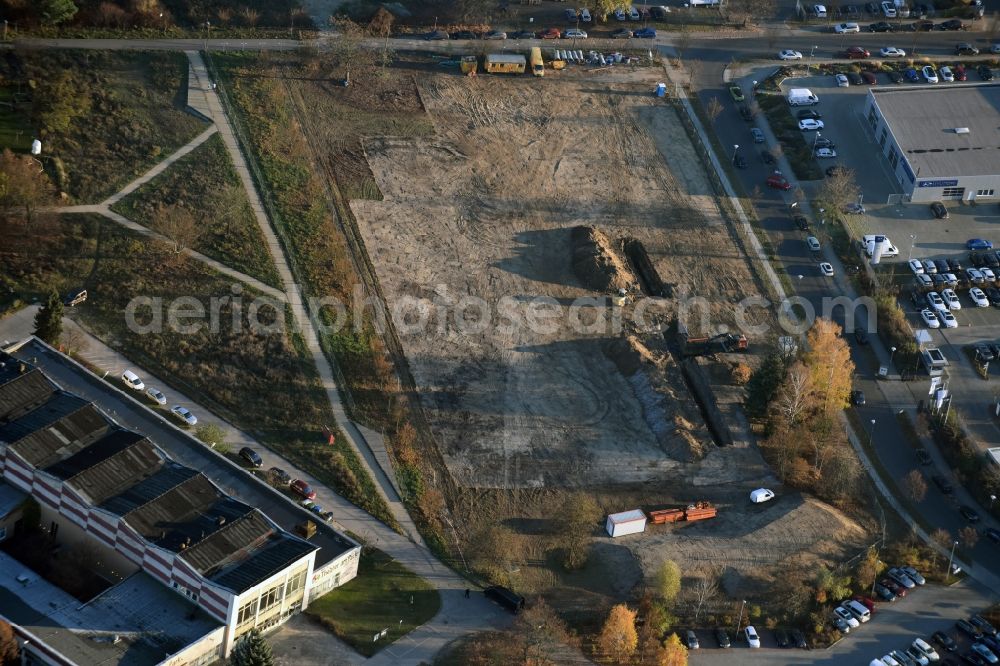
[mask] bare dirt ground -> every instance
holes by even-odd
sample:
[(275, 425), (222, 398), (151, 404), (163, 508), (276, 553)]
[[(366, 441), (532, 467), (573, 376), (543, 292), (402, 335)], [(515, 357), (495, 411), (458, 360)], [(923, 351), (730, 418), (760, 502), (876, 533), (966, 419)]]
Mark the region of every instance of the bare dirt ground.
[[(753, 276), (714, 206), (710, 184), (701, 169), (674, 111), (651, 97), (652, 81), (622, 83), (618, 78), (472, 79), (443, 74), (421, 78), (420, 93), (437, 131), (432, 140), (372, 139), (365, 144), (368, 160), (385, 201), (351, 203), (391, 306), (410, 312), (409, 323), (421, 320), (407, 304), (415, 300), (458, 303), (464, 297), (482, 298), (494, 316), (490, 325), (469, 333), (459, 329), (481, 313), (473, 307), (444, 317), (435, 308), (425, 328), (401, 337), (449, 467), (460, 483), (474, 486), (559, 485), (641, 481), (690, 473), (681, 463), (696, 463), (709, 440), (701, 419), (655, 333), (675, 316), (674, 300), (657, 299), (653, 322), (632, 329), (640, 345), (614, 343), (629, 329), (616, 330), (604, 294), (585, 287), (572, 269), (572, 228), (589, 224), (617, 244), (629, 236), (643, 242), (663, 279), (674, 293), (705, 297), (710, 329), (731, 322), (730, 303), (757, 291)], [(605, 316), (604, 324), (576, 331), (567, 318), (574, 298), (600, 297), (584, 314)], [(526, 323), (536, 297), (551, 298), (552, 326), (504, 325), (513, 317)], [(764, 473), (760, 462), (734, 475), (747, 479)], [(626, 321), (635, 308), (624, 308)]]

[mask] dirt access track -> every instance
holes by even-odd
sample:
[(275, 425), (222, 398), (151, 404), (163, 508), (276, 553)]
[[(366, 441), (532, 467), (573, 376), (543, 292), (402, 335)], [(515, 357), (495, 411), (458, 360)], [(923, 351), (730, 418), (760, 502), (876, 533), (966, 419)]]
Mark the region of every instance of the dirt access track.
[[(418, 77), (419, 92), (437, 133), (432, 139), (370, 139), (365, 145), (368, 162), (385, 200), (351, 202), (391, 310), (404, 318), (400, 338), (444, 458), (458, 483), (470, 486), (575, 486), (697, 476), (700, 465), (710, 465), (714, 482), (750, 481), (768, 474), (755, 451), (716, 450), (657, 332), (675, 316), (675, 299), (656, 299), (644, 325), (630, 325), (636, 304), (615, 310), (601, 293), (585, 286), (573, 271), (573, 228), (591, 225), (618, 246), (627, 237), (641, 240), (671, 293), (704, 297), (709, 319), (691, 328), (708, 332), (732, 323), (732, 303), (758, 291), (749, 266), (720, 216), (709, 181), (672, 106), (652, 96), (659, 70), (553, 73), (543, 79), (434, 73)], [(583, 312), (574, 326), (574, 300), (595, 299)]]

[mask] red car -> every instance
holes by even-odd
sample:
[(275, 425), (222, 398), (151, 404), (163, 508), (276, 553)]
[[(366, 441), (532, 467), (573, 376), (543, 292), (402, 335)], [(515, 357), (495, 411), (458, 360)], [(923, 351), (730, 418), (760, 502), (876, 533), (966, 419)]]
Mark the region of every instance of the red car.
[(851, 598), (864, 606), (873, 614), (876, 612), (876, 604), (874, 600), (868, 597), (861, 595), (855, 595)]
[(881, 585), (882, 585), (890, 590), (899, 597), (901, 598), (906, 596), (907, 592), (906, 588), (890, 579), (886, 578), (879, 581)]
[(862, 78), (866, 84), (871, 85), (876, 85), (877, 81), (876, 75), (869, 71), (865, 71), (861, 73)]
[(843, 54), (843, 57), (849, 59), (864, 59), (870, 57), (870, 52), (862, 47), (857, 46), (847, 47)]
[(792, 186), (784, 176), (776, 173), (768, 177), (766, 182), (767, 186), (773, 189), (777, 189), (786, 191), (792, 189)]
[(311, 500), (315, 499), (316, 495), (315, 491), (303, 480), (295, 479), (290, 485), (291, 491), (303, 498)]
[(957, 65), (953, 70), (954, 77), (956, 81), (967, 81), (967, 73), (963, 65)]
[(542, 39), (561, 39), (561, 33), (559, 29), (554, 28), (550, 28), (541, 32), (539, 36)]

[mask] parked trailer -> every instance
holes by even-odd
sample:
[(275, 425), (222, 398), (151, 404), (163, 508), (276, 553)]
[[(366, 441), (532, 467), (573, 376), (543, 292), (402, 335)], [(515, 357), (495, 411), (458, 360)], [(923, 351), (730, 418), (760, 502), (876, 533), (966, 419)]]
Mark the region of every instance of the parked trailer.
[(501, 73), (524, 74), (526, 67), (526, 60), (524, 56), (515, 54), (489, 54), (485, 57), (484, 68), (487, 73)]
[(639, 509), (632, 510), (608, 515), (606, 523), (606, 530), (612, 538), (644, 532), (647, 520), (645, 514)]

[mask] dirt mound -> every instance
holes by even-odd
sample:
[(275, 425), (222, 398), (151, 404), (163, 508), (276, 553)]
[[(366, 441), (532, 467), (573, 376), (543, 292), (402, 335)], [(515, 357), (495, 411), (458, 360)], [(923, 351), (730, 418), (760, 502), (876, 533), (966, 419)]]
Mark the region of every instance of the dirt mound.
[(635, 278), (628, 266), (618, 255), (611, 240), (601, 231), (589, 226), (577, 226), (571, 231), (573, 257), (572, 262), (573, 269), (577, 277), (584, 285), (595, 290), (605, 292), (628, 288), (635, 283)]

